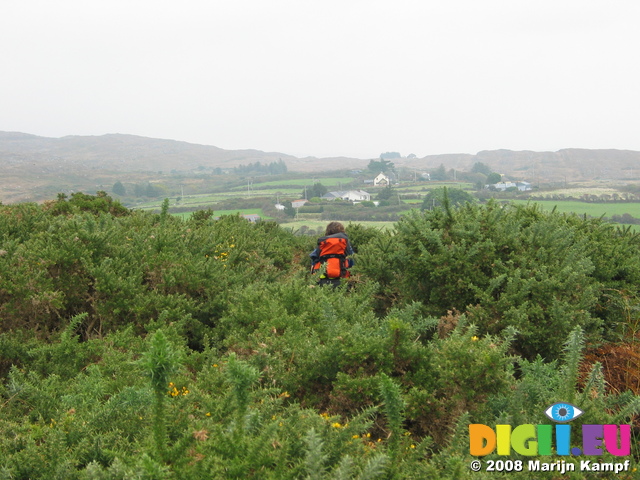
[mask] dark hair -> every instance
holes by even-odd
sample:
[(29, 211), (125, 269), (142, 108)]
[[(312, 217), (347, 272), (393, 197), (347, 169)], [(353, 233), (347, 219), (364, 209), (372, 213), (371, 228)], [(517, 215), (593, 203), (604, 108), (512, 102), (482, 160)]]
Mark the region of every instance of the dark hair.
[(330, 222), (327, 226), (326, 228), (325, 235), (331, 235), (339, 233), (344, 233), (345, 231), (344, 226), (339, 222)]

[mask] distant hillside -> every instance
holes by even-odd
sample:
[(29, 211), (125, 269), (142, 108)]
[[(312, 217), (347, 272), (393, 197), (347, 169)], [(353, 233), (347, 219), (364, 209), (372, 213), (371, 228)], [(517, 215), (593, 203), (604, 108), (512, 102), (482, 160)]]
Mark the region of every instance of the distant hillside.
[(454, 169), (469, 171), (476, 162), (481, 162), (489, 166), (495, 171), (518, 179), (539, 182), (572, 182), (605, 179), (625, 181), (639, 180), (640, 176), (640, 152), (636, 151), (608, 149), (604, 150), (574, 149), (565, 149), (555, 152), (514, 151), (506, 150), (481, 151), (475, 155), (467, 154), (452, 154), (428, 156), (420, 159), (409, 159), (394, 162), (395, 164), (424, 170), (433, 169), (443, 165), (448, 169)]
[(49, 138), (19, 133), (0, 132), (0, 158), (5, 163), (16, 165), (28, 163), (51, 167), (66, 165), (76, 165), (87, 168), (97, 168), (112, 171), (142, 171), (175, 170), (186, 171), (201, 167), (228, 167), (260, 161), (268, 163), (282, 158), (287, 163), (294, 161), (295, 157), (279, 153), (268, 153), (255, 150), (224, 150), (218, 147), (194, 144), (171, 140), (156, 139), (122, 134), (109, 134), (101, 136), (70, 136), (59, 138)]
[[(313, 172), (342, 169), (365, 168), (370, 160), (343, 157), (329, 158), (300, 158), (277, 152), (265, 152), (257, 150), (225, 150), (214, 146), (120, 134), (110, 134), (99, 136), (70, 136), (59, 138), (50, 138), (15, 132), (0, 132), (0, 201), (5, 203), (52, 198), (63, 189), (93, 191), (104, 186), (110, 186), (124, 174), (135, 175), (136, 180), (153, 181), (161, 174), (186, 173), (219, 167), (226, 168), (258, 162), (269, 163), (282, 159), (290, 171)], [(420, 158), (394, 158), (395, 165), (428, 171), (444, 165), (446, 169), (469, 171), (475, 162), (483, 162), (496, 171), (518, 179), (536, 182), (572, 182), (599, 179), (630, 181), (640, 179), (640, 151), (566, 149), (556, 152), (513, 151), (507, 150), (483, 151), (476, 154), (453, 154), (433, 155)]]
[(0, 201), (5, 203), (52, 198), (60, 190), (93, 190), (102, 185), (112, 185), (117, 174), (135, 174), (137, 178), (148, 176), (147, 180), (153, 180), (153, 175), (175, 173), (189, 173), (199, 169), (226, 168), (258, 162), (266, 164), (282, 159), (290, 171), (319, 171), (349, 167), (362, 169), (368, 161), (349, 158), (339, 158), (319, 159), (311, 157), (302, 159), (282, 153), (253, 150), (225, 150), (217, 147), (170, 140), (149, 138), (122, 134), (110, 134), (99, 136), (70, 136), (59, 138), (50, 138), (15, 132), (0, 132)]

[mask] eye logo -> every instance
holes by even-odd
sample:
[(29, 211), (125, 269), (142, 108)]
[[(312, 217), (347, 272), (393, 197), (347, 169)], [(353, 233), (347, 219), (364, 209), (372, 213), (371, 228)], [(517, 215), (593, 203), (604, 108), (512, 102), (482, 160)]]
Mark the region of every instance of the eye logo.
[(584, 413), (583, 411), (576, 407), (572, 405), (567, 403), (560, 402), (550, 406), (544, 413), (553, 421), (563, 423), (572, 421)]

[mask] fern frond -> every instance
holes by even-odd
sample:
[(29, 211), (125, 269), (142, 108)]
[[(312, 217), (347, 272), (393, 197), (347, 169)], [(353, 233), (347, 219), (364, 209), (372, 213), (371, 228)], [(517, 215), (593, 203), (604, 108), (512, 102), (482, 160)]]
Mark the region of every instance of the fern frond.
[(640, 397), (634, 396), (621, 410), (614, 415), (614, 422), (620, 424), (629, 422), (629, 419), (635, 416), (640, 415)]
[(402, 425), (404, 421), (404, 411), (405, 405), (400, 388), (391, 378), (383, 374), (380, 377), (380, 394), (383, 400), (385, 414), (391, 433), (389, 446), (391, 451), (396, 451), (402, 432)]
[(582, 396), (582, 403), (584, 403), (587, 398), (595, 399), (601, 403), (604, 401), (606, 393), (605, 388), (606, 383), (604, 378), (603, 365), (599, 362), (595, 362), (590, 372), (585, 385)]
[(332, 480), (348, 480), (353, 478), (354, 468), (355, 463), (353, 459), (349, 455), (345, 455), (341, 460), (337, 467), (333, 470), (331, 476)]
[(564, 365), (562, 369), (564, 397), (570, 402), (574, 400), (579, 370), (580, 363), (582, 359), (582, 352), (584, 345), (584, 334), (583, 330), (580, 326), (576, 326), (569, 335), (564, 347)]
[(327, 460), (327, 455), (323, 453), (323, 442), (321, 436), (316, 432), (314, 428), (311, 428), (305, 436), (305, 442), (307, 446), (307, 452), (305, 462), (308, 474), (307, 480), (321, 480), (325, 471), (325, 464)]
[(370, 480), (378, 478), (385, 474), (386, 466), (389, 459), (385, 454), (378, 454), (368, 460), (368, 461), (364, 467), (362, 473), (358, 477), (359, 479), (366, 480)]

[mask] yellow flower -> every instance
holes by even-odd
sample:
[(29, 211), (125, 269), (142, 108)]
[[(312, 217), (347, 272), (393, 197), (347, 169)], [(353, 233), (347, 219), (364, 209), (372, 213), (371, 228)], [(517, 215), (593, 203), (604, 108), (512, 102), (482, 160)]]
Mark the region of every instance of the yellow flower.
[(353, 435), (352, 438), (354, 439), (358, 439), (359, 437), (359, 435)]
[(209, 412), (208, 411), (205, 415), (209, 417), (211, 416), (211, 413)]
[(342, 428), (342, 425), (338, 422), (336, 422), (331, 425), (334, 428)]
[(479, 337), (475, 336), (474, 336), (470, 339), (473, 341), (478, 341), (479, 339)]
[(411, 449), (414, 449), (415, 447), (414, 443), (413, 445), (412, 443), (410, 446)]

